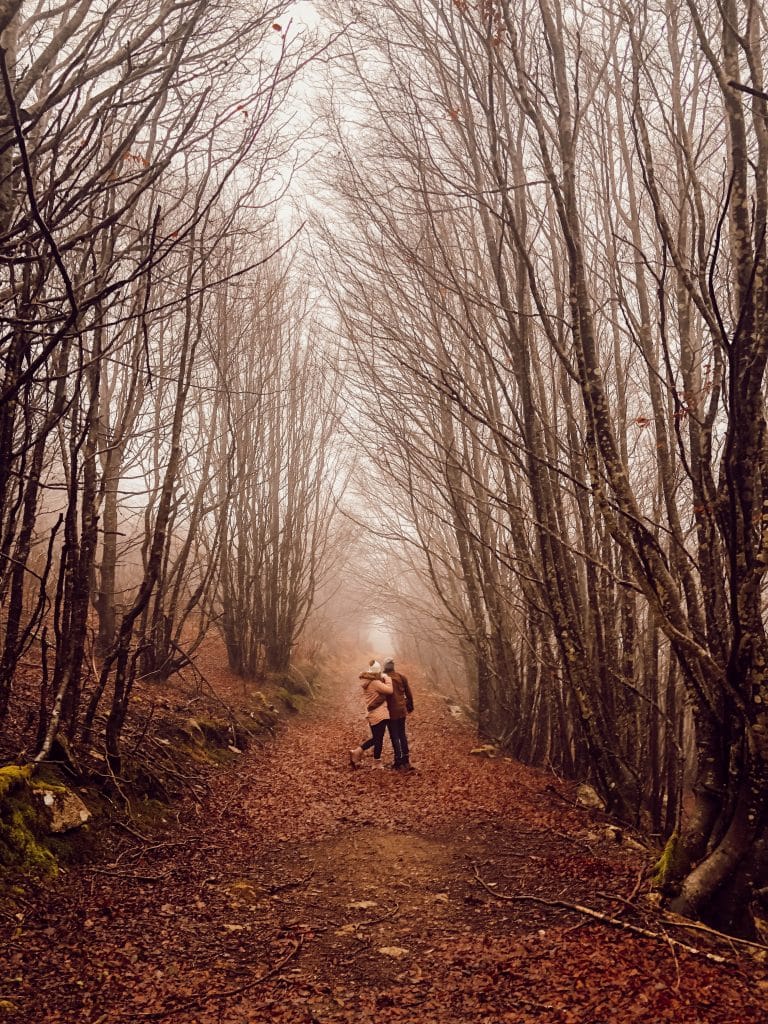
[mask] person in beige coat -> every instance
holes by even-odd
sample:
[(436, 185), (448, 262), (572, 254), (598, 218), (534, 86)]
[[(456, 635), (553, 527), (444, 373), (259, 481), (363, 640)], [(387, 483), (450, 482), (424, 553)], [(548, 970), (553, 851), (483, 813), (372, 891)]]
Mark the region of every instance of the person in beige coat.
[(389, 717), (387, 698), (393, 694), (393, 684), (382, 675), (381, 665), (374, 659), (359, 676), (366, 710), (366, 716), (372, 735), (349, 752), (350, 764), (355, 768), (360, 767), (366, 749), (373, 748), (373, 768), (380, 768), (384, 766), (381, 758), (384, 737)]

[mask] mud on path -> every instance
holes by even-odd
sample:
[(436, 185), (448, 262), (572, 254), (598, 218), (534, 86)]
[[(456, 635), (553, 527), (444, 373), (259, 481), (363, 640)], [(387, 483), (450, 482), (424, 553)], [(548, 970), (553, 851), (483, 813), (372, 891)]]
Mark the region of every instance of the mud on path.
[[(409, 724), (415, 773), (349, 769), (345, 753), (363, 733), (357, 704), (318, 708), (213, 780), (205, 806), (190, 805), (149, 844), (127, 834), (110, 860), (72, 869), (25, 907), (17, 922), (0, 921), (7, 934), (0, 992), (0, 1017), (23, 1024), (134, 1024), (148, 1020), (229, 1024), (359, 1022), (610, 1024), (673, 1021), (683, 1024), (757, 1024), (768, 1019), (766, 966), (745, 953), (725, 951), (730, 962), (721, 966), (659, 939), (646, 939), (584, 916), (561, 903), (582, 904), (653, 930), (652, 920), (624, 904), (631, 896), (642, 908), (639, 879), (645, 861), (638, 851), (606, 840), (600, 819), (568, 805), (568, 791), (550, 776), (507, 761), (472, 757), (472, 731), (454, 720), (441, 701), (417, 688), (417, 712)], [(704, 949), (707, 937), (676, 931), (674, 937)], [(505, 896), (535, 897), (552, 903), (498, 898)]]

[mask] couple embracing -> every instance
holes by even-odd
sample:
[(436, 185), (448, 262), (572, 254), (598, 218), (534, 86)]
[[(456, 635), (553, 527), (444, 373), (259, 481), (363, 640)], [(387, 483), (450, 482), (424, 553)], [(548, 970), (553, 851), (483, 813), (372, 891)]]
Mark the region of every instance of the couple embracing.
[(372, 735), (350, 752), (350, 762), (354, 768), (360, 767), (366, 749), (373, 748), (373, 768), (383, 768), (382, 753), (385, 730), (389, 730), (394, 756), (392, 768), (401, 771), (411, 771), (408, 742), (406, 732), (406, 718), (414, 709), (412, 693), (407, 678), (395, 670), (394, 661), (390, 659), (384, 663), (383, 669), (377, 661), (372, 660), (367, 668), (359, 675), (366, 707), (366, 716)]

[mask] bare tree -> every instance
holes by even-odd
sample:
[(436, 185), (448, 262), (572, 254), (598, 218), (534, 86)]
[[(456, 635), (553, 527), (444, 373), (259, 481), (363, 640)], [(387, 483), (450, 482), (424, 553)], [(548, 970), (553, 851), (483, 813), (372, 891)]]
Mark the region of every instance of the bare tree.
[[(680, 909), (748, 933), (750, 900), (764, 885), (764, 614), (762, 494), (765, 449), (763, 304), (765, 135), (761, 4), (644, 4), (572, 9), (543, 0), (473, 4), (391, 0), (368, 9), (348, 35), (356, 131), (334, 114), (337, 204), (347, 228), (329, 233), (342, 327), (360, 353), (362, 337), (375, 338), (375, 353), (360, 362), (363, 382), (389, 367), (396, 390), (415, 385), (420, 434), (437, 456), (413, 458), (414, 441), (392, 422), (381, 471), (391, 472), (392, 441), (397, 438), (397, 465), (430, 483), (429, 513), (451, 526), (453, 552), (427, 531), (422, 544), (428, 575), (439, 550), (462, 583), (467, 638), (477, 653), (480, 700), (492, 677), (504, 678), (511, 703), (556, 725), (576, 772), (587, 770), (618, 812), (629, 817), (646, 810), (673, 835)], [(688, 729), (695, 729), (694, 812), (680, 822), (682, 746)], [(547, 675), (554, 703), (530, 697), (529, 678), (538, 694)], [(507, 649), (527, 654), (515, 672)]]
[(239, 298), (237, 319), (226, 318), (219, 365), (228, 384), (228, 453), (221, 456), (220, 495), (231, 494), (221, 549), (220, 601), (222, 629), (233, 669), (252, 677), (261, 671), (284, 672), (311, 609), (328, 550), (341, 467), (332, 444), (338, 421), (336, 372), (323, 351), (323, 338), (307, 304), (307, 294), (290, 278), (288, 264), (278, 273), (270, 264)]
[[(0, 250), (8, 275), (0, 284), (0, 358), (4, 361), (0, 397), (0, 586), (4, 606), (0, 652), (0, 721), (9, 710), (18, 658), (31, 644), (41, 644), (44, 657), (36, 757), (43, 758), (63, 724), (73, 738), (81, 719), (82, 688), (96, 667), (88, 649), (91, 595), (98, 613), (98, 652), (105, 660), (88, 698), (83, 727), (89, 736), (103, 695), (110, 688), (107, 751), (117, 767), (120, 735), (137, 670), (161, 672), (179, 663), (181, 632), (217, 574), (217, 553), (202, 544), (216, 423), (195, 474), (188, 471), (197, 451), (188, 430), (187, 403), (206, 374), (207, 310), (212, 293), (223, 284), (212, 274), (215, 252), (233, 231), (243, 195), (254, 196), (264, 222), (285, 187), (286, 158), (294, 138), (279, 108), (310, 50), (300, 37), (281, 29), (274, 4), (238, 6), (200, 1), (104, 3), (82, 2), (26, 12), (24, 4), (3, 4), (0, 107)], [(256, 73), (234, 77), (234, 58), (247, 52), (259, 60)], [(244, 275), (264, 254), (250, 258), (245, 246), (233, 274)], [(151, 483), (144, 494), (137, 483), (146, 472)]]

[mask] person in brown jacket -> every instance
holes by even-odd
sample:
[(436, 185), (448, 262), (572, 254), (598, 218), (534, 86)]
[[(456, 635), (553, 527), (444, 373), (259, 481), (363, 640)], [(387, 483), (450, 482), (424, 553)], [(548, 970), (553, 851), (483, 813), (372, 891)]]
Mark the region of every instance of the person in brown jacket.
[(388, 727), (394, 754), (394, 761), (392, 766), (395, 770), (408, 771), (414, 770), (410, 763), (409, 748), (406, 732), (406, 717), (414, 711), (413, 695), (407, 679), (403, 674), (395, 671), (394, 659), (388, 659), (383, 667), (384, 678), (392, 683), (392, 694), (386, 697), (389, 713)]

